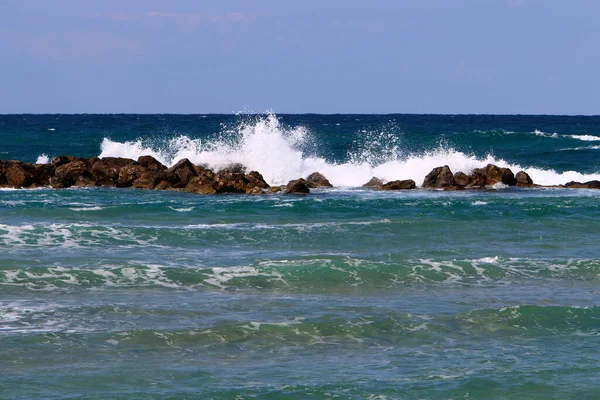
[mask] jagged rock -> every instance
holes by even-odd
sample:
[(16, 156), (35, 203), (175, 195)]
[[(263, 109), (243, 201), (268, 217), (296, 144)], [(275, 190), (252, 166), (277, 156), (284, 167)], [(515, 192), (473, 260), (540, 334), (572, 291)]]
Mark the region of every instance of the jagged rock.
[[(74, 156), (59, 155), (59, 156), (54, 157), (54, 158), (51, 163), (52, 164), (56, 167), (58, 167), (69, 163), (75, 161), (82, 161), (87, 163), (88, 159), (81, 158)], [(94, 157), (95, 160), (98, 157)]]
[(301, 178), (296, 180), (289, 181), (285, 188), (285, 193), (288, 194), (305, 194), (310, 193), (310, 190), (305, 180)]
[(105, 186), (114, 186), (118, 184), (120, 172), (123, 167), (137, 165), (137, 162), (131, 159), (116, 157), (107, 157), (103, 158), (94, 158), (89, 160), (90, 168), (90, 173), (91, 175), (98, 185)]
[(140, 156), (138, 159), (137, 163), (148, 170), (148, 171), (153, 172), (157, 172), (166, 171), (167, 169), (168, 168), (153, 157), (148, 155), (145, 156)]
[(573, 188), (594, 189), (600, 189), (600, 181), (596, 180), (592, 180), (594, 181), (590, 181), (583, 183), (571, 181), (566, 184), (565, 185), (566, 188)]
[(246, 194), (256, 195), (257, 194), (264, 194), (263, 189), (257, 186), (256, 186), (252, 188), (248, 188), (246, 191)]
[(201, 194), (216, 194), (217, 192), (213, 186), (212, 179), (209, 181), (207, 181), (200, 176), (192, 178), (184, 190), (186, 192)]
[(147, 189), (154, 189), (161, 181), (165, 181), (167, 176), (165, 172), (160, 172), (147, 170), (144, 172), (142, 172), (140, 176), (132, 182), (131, 186), (134, 188)]
[(454, 174), (454, 178), (456, 185), (463, 186), (468, 186), (470, 182), (471, 177), (463, 172), (458, 172)]
[(78, 187), (92, 187), (97, 186), (95, 179), (90, 176), (80, 175), (74, 183), (73, 186)]
[(240, 173), (245, 174), (246, 172), (246, 167), (240, 163), (233, 163), (217, 171), (218, 174), (235, 173)]
[(385, 184), (385, 181), (376, 177), (372, 177), (368, 182), (361, 186), (366, 187), (380, 187)]
[(124, 166), (119, 170), (119, 174), (117, 182), (117, 187), (131, 187), (134, 181), (141, 177), (143, 173), (147, 171), (147, 169), (136, 163), (136, 164)]
[(172, 187), (170, 183), (166, 180), (162, 180), (153, 188), (156, 190), (168, 190), (172, 189)]
[(6, 167), (5, 176), (6, 182), (8, 186), (17, 188), (28, 187), (37, 182), (37, 178), (36, 169), (32, 164), (28, 164), (17, 161), (15, 161)]
[(380, 190), (409, 190), (414, 189), (416, 188), (416, 184), (414, 180), (410, 179), (408, 180), (401, 180), (391, 181), (382, 185)]
[(92, 178), (85, 162), (77, 160), (58, 166), (55, 171), (54, 176), (50, 179), (50, 183), (53, 188), (67, 188), (74, 185), (81, 176)]
[(217, 193), (246, 193), (248, 183), (249, 183), (244, 174), (240, 172), (219, 172), (214, 176), (213, 186)]
[(439, 167), (434, 168), (425, 178), (422, 187), (425, 188), (446, 188), (456, 186), (456, 183), (453, 175), (449, 167), (446, 164), (445, 166)]
[(246, 178), (248, 181), (247, 188), (251, 188), (256, 187), (263, 189), (266, 189), (270, 187), (266, 182), (263, 177), (259, 172), (255, 171), (252, 171), (247, 174), (246, 173)]
[(516, 185), (520, 187), (529, 187), (533, 186), (533, 181), (527, 173), (523, 171), (519, 171), (515, 176), (516, 181)]
[(167, 170), (167, 180), (173, 188), (183, 188), (187, 186), (191, 179), (198, 175), (195, 169), (193, 164), (185, 157)]
[(515, 186), (517, 182), (513, 173), (509, 168), (502, 168), (492, 164), (488, 164), (486, 167), (474, 169), (471, 174), (471, 179), (468, 186), (471, 187), (475, 187), (492, 186), (501, 183), (510, 186)]
[(333, 187), (333, 186), (327, 179), (324, 175), (318, 172), (313, 172), (307, 177), (306, 181), (309, 188), (328, 187)]
[(268, 189), (268, 191), (271, 193), (276, 193), (280, 192), (285, 189), (285, 186), (273, 186)]

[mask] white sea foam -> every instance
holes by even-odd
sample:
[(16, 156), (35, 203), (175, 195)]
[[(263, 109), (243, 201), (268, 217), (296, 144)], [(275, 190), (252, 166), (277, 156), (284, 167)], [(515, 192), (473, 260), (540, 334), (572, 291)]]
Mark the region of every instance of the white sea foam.
[(600, 137), (599, 136), (587, 135), (571, 135), (571, 139), (572, 138), (584, 141), (600, 141)]
[(177, 212), (189, 212), (193, 210), (195, 208), (193, 207), (177, 208), (170, 206), (169, 207), (170, 209)]
[[(123, 157), (135, 159), (142, 155), (151, 155), (166, 165), (172, 165), (182, 158), (187, 158), (195, 164), (205, 164), (214, 169), (218, 169), (233, 163), (241, 163), (251, 170), (258, 170), (270, 185), (285, 184), (290, 180), (308, 176), (312, 172), (318, 171), (325, 175), (334, 186), (359, 187), (374, 176), (385, 180), (414, 179), (418, 186), (433, 168), (447, 164), (452, 171), (470, 173), (473, 169), (483, 167), (490, 163), (510, 168), (516, 173), (520, 170), (526, 171), (537, 184), (548, 185), (563, 184), (573, 180), (578, 181), (600, 180), (600, 173), (584, 174), (574, 171), (559, 172), (532, 167), (522, 167), (492, 156), (478, 157), (461, 152), (444, 145), (427, 152), (407, 154), (393, 136), (384, 132), (369, 139), (361, 149), (347, 156), (348, 161), (343, 163), (330, 162), (315, 154), (312, 148), (314, 143), (309, 131), (302, 126), (289, 128), (283, 125), (275, 115), (271, 114), (239, 124), (235, 129), (224, 130), (218, 138), (203, 140), (180, 136), (158, 143), (141, 139), (133, 142), (118, 142), (105, 138), (102, 143), (100, 157)], [(535, 130), (536, 136), (557, 137), (557, 133), (547, 133)]]
[(556, 133), (551, 133), (543, 132), (537, 129), (535, 129), (533, 133), (538, 136), (546, 137), (557, 138), (558, 136), (559, 135), (555, 132)]
[(50, 162), (49, 157), (47, 154), (44, 153), (39, 155), (36, 161), (36, 164), (46, 164)]

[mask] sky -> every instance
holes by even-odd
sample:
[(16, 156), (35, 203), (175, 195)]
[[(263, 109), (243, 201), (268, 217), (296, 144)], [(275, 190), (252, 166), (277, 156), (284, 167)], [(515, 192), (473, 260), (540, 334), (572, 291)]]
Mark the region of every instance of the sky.
[(94, 1), (72, 0), (0, 0), (0, 113), (225, 113), (273, 111), (277, 113), (424, 113), (465, 114), (600, 114), (600, 0), (305, 0), (301, 1), (263, 0), (112, 0)]

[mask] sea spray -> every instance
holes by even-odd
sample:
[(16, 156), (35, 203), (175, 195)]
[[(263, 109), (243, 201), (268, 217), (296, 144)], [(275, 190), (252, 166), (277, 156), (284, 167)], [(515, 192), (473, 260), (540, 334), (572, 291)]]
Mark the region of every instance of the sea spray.
[(403, 146), (397, 135), (384, 131), (375, 134), (362, 131), (355, 134), (362, 138), (362, 143), (342, 161), (332, 161), (319, 154), (319, 148), (315, 149), (313, 135), (305, 126), (286, 127), (275, 114), (251, 117), (231, 127), (223, 126), (221, 131), (214, 138), (196, 139), (182, 135), (160, 142), (143, 140), (119, 142), (106, 138), (102, 140), (100, 157), (123, 157), (135, 159), (142, 155), (151, 155), (166, 165), (172, 165), (182, 158), (187, 158), (195, 164), (203, 164), (217, 170), (233, 163), (241, 163), (251, 170), (258, 170), (270, 185), (285, 184), (290, 180), (308, 176), (312, 172), (318, 171), (325, 175), (334, 186), (359, 187), (374, 176), (389, 181), (399, 179), (414, 179), (419, 186), (426, 175), (435, 167), (448, 165), (452, 171), (470, 173), (473, 169), (484, 167), (490, 163), (509, 168), (515, 173), (522, 170), (528, 173), (536, 184), (547, 185), (556, 185), (574, 181), (600, 180), (600, 173), (584, 174), (574, 171), (559, 172), (532, 166), (526, 167), (497, 158), (490, 154), (480, 157), (456, 150), (450, 144), (444, 143), (429, 151), (414, 152)]

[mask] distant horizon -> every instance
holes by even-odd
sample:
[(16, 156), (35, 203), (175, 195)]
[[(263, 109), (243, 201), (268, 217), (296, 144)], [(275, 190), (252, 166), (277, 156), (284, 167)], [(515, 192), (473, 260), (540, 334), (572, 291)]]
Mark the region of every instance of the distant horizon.
[(21, 113), (0, 113), (0, 116), (14, 116), (27, 115), (40, 116), (57, 115), (74, 116), (97, 115), (133, 115), (148, 116), (152, 115), (185, 116), (229, 116), (262, 115), (273, 115), (277, 116), (292, 115), (296, 116), (307, 115), (333, 116), (346, 115), (379, 116), (390, 116), (394, 115), (415, 116), (496, 116), (500, 117), (505, 116), (521, 116), (525, 117), (530, 116), (541, 117), (539, 116), (558, 117), (600, 117), (600, 114), (530, 114), (526, 113), (522, 114), (500, 113), (496, 114), (492, 113), (404, 113), (400, 112), (388, 113), (358, 113), (354, 112), (346, 113), (329, 113), (307, 112), (302, 113), (286, 112), (255, 112), (233, 113), (216, 113), (212, 112), (204, 113), (188, 113), (158, 112), (154, 113), (126, 112), (92, 112), (60, 113), (51, 112), (49, 113), (39, 113), (23, 112)]

